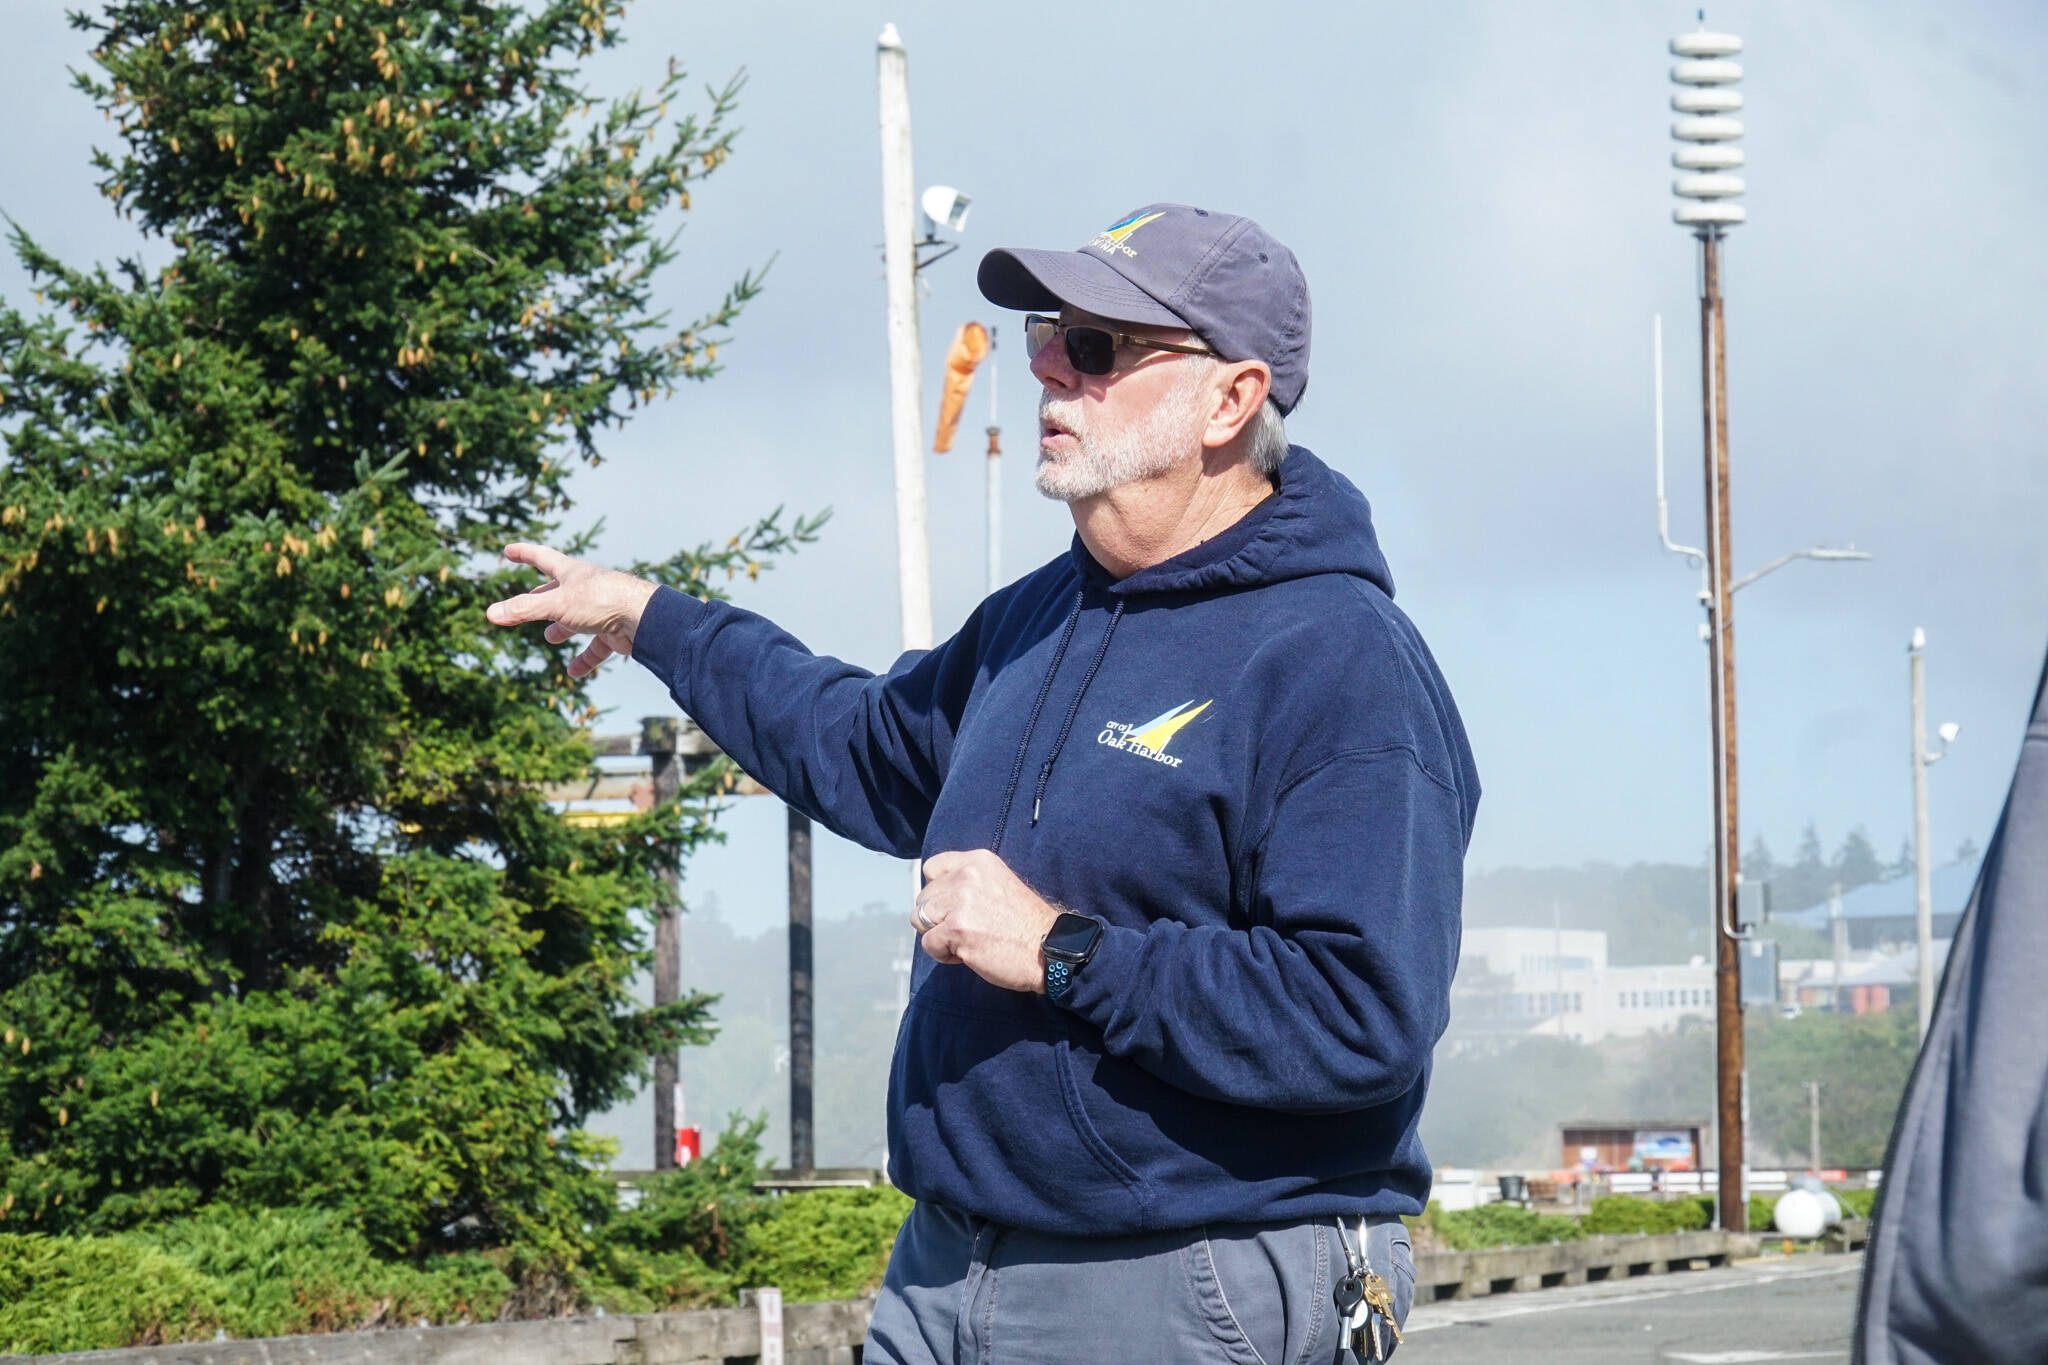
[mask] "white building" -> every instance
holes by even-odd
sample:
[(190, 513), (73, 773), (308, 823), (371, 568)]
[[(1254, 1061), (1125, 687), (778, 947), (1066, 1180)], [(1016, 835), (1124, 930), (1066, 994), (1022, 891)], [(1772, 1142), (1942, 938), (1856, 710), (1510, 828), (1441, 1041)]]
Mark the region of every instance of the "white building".
[(1605, 931), (1501, 927), (1467, 929), (1453, 992), (1450, 1043), (1467, 1046), (1534, 1035), (1558, 1035), (1584, 1042), (1672, 1029), (1688, 1017), (1712, 1019), (1715, 971), (1703, 956), (1681, 965), (1609, 966)]

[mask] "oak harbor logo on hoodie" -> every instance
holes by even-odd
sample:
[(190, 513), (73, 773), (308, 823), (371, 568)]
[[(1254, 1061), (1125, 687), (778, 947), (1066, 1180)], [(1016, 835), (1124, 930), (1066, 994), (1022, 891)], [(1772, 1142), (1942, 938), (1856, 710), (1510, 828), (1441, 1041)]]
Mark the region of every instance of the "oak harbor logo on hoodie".
[(1146, 722), (1135, 724), (1113, 721), (1106, 722), (1097, 737), (1097, 743), (1169, 766), (1179, 766), (1183, 758), (1165, 753), (1168, 745), (1181, 729), (1214, 704), (1211, 698), (1198, 704), (1190, 700)]

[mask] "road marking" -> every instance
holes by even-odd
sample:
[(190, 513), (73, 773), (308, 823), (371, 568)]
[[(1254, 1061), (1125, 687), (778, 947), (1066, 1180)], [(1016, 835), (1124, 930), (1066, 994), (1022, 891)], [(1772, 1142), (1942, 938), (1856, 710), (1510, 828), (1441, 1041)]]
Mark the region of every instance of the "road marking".
[(1753, 1365), (1757, 1362), (1836, 1359), (1846, 1359), (1850, 1353), (1845, 1350), (1810, 1352), (1784, 1352), (1764, 1350), (1736, 1350), (1732, 1351), (1701, 1353), (1673, 1353), (1667, 1356), (1668, 1360), (1688, 1362), (1692, 1365)]
[[(1561, 1301), (1492, 1305), (1496, 1299), (1548, 1299), (1561, 1292), (1557, 1289), (1529, 1292), (1419, 1306), (1403, 1328), (1407, 1335), (1471, 1322), (1578, 1309), (1589, 1309), (1707, 1293), (1861, 1272), (1861, 1256), (1855, 1256), (1853, 1264), (1814, 1270), (1757, 1273), (1751, 1278), (1720, 1278), (1712, 1284), (1604, 1296), (1576, 1295)], [(1421, 1319), (1423, 1314), (1434, 1314), (1450, 1308), (1456, 1315), (1433, 1321)], [(1715, 1274), (1711, 1270), (1694, 1274)]]

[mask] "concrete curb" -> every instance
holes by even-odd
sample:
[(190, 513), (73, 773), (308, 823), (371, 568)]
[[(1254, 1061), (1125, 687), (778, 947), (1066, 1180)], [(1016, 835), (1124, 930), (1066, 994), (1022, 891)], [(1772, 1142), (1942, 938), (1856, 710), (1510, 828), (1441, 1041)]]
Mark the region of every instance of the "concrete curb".
[(1715, 1229), (1667, 1235), (1600, 1236), (1546, 1245), (1416, 1255), (1416, 1304), (1593, 1282), (1725, 1264), (1732, 1258), (1757, 1255), (1761, 1245), (1755, 1237)]

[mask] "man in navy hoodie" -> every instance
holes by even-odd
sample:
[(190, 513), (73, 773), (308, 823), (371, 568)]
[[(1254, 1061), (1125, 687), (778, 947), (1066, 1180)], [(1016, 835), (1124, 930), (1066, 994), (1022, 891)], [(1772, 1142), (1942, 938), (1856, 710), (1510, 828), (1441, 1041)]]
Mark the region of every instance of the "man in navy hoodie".
[(923, 943), (889, 1078), (890, 1179), (918, 1201), (899, 1235), (865, 1349), (867, 1361), (1339, 1361), (1391, 1352), (1414, 1275), (1402, 1216), (1423, 1211), (1431, 1176), (1416, 1130), (1459, 948), (1462, 869), (1480, 788), (1453, 698), (1419, 634), (1398, 607), (1363, 495), (1283, 431), (1308, 379), (1310, 300), (1295, 256), (1247, 218), (1158, 203), (1121, 219), (1075, 251), (994, 250), (981, 262), (979, 286), (996, 305), (1023, 310), (1032, 371), (1042, 385), (1038, 487), (1070, 505), (1078, 532), (1070, 551), (983, 601), (952, 638), (879, 674), (815, 655), (763, 618), (524, 544), (505, 551), (551, 582), (489, 609), (498, 625), (547, 620), (550, 641), (594, 634), (572, 672), (630, 653), (750, 775), (844, 838), (925, 864), (914, 919)]

